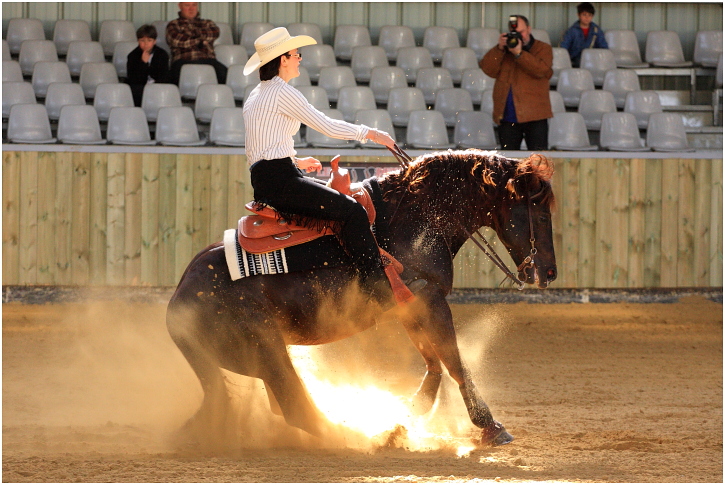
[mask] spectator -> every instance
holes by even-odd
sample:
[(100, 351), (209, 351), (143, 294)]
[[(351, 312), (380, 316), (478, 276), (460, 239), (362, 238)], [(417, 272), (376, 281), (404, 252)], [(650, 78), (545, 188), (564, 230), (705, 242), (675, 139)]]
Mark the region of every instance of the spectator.
[(604, 33), (597, 24), (592, 21), (595, 11), (594, 6), (588, 2), (577, 4), (578, 19), (565, 33), (560, 46), (568, 51), (572, 62), (572, 66), (578, 68), (580, 64), (581, 51), (586, 48), (602, 48), (607, 49), (608, 45)]
[(167, 52), (156, 45), (157, 31), (153, 25), (143, 25), (136, 32), (139, 46), (129, 53), (127, 57), (127, 77), (126, 82), (130, 85), (135, 105), (141, 107), (143, 92), (146, 84), (155, 82), (160, 83), (167, 82), (169, 67), (169, 58)]
[(179, 18), (168, 22), (166, 30), (166, 39), (172, 53), (172, 62), (170, 72), (170, 82), (178, 85), (181, 68), (184, 64), (209, 64), (215, 68), (218, 83), (224, 84), (226, 80), (227, 68), (215, 58), (213, 43), (219, 36), (219, 28), (213, 21), (200, 18), (197, 2), (183, 2), (178, 4), (179, 8)]
[(498, 131), (501, 147), (505, 150), (518, 150), (524, 137), (529, 150), (548, 150), (548, 124), (547, 119), (553, 116), (549, 99), (549, 79), (552, 75), (553, 53), (550, 45), (533, 38), (527, 17), (516, 15), (516, 31), (521, 35), (515, 46), (507, 46), (508, 33), (501, 34), (497, 45), (486, 53), (479, 64), (482, 69), (488, 76), (496, 79), (493, 92), (493, 121), (499, 125)]

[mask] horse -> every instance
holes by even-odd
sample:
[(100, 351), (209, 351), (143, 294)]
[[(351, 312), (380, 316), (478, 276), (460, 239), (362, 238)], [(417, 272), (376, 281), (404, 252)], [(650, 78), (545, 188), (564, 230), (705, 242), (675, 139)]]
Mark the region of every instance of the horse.
[[(554, 170), (550, 161), (537, 154), (525, 159), (510, 159), (495, 152), (472, 149), (422, 154), (405, 167), (371, 179), (380, 188), (375, 227), (378, 244), (404, 265), (403, 279), (423, 278), (428, 282), (398, 318), (426, 364), (426, 373), (410, 404), (416, 414), (425, 414), (433, 408), (444, 368), (457, 383), (472, 424), (481, 429), (481, 444), (502, 445), (514, 439), (495, 418), (479, 393), (459, 353), (451, 310), (445, 298), (452, 290), (454, 256), (474, 232), (486, 225), (494, 230), (518, 268), (518, 280), (544, 288), (557, 277), (550, 213), (554, 200), (550, 181)], [(320, 345), (344, 339), (373, 326), (384, 309), (366, 297), (355, 297), (358, 286), (355, 268), (349, 265), (243, 278), (232, 282), (221, 241), (202, 249), (189, 263), (167, 307), (167, 327), (170, 335), (196, 374), (205, 395), (197, 412), (187, 422), (185, 427), (204, 426), (228, 412), (230, 400), (221, 369), (263, 380), (272, 412), (283, 416), (287, 424), (319, 437), (329, 430), (329, 423), (310, 398), (288, 355), (287, 345)], [(343, 323), (339, 307), (355, 317)]]

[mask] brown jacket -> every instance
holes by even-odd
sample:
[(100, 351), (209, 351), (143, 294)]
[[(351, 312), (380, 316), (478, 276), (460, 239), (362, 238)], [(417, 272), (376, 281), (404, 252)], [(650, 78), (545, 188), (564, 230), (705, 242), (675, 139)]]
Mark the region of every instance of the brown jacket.
[(510, 88), (513, 87), (513, 96), (517, 122), (522, 123), (550, 118), (553, 116), (549, 96), (549, 80), (552, 75), (553, 51), (550, 45), (534, 39), (529, 51), (523, 50), (518, 60), (507, 50), (502, 51), (496, 46), (486, 53), (479, 64), (486, 75), (496, 79), (493, 92), (493, 121), (498, 124), (503, 116), (507, 96)]

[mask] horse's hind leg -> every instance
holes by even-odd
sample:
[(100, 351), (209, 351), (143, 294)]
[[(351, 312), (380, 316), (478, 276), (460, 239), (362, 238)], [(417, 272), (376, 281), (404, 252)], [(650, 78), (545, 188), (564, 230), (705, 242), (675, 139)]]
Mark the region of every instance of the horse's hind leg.
[(412, 319), (405, 318), (401, 321), (411, 340), (422, 356), (426, 364), (426, 374), (418, 389), (412, 399), (412, 407), (414, 414), (421, 415), (428, 413), (432, 408), (436, 398), (440, 385), (442, 377), (442, 371), (441, 362), (434, 350), (427, 337), (418, 324)]

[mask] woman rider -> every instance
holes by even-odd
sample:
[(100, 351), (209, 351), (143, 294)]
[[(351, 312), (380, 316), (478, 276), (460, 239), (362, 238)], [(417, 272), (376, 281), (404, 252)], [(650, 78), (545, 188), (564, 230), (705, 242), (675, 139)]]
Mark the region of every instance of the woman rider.
[[(370, 228), (365, 209), (351, 197), (342, 194), (303, 174), (320, 169), (322, 164), (314, 157), (296, 158), (293, 137), (299, 130), (302, 123), (330, 137), (365, 142), (369, 140), (392, 148), (395, 142), (387, 133), (362, 125), (357, 125), (330, 118), (312, 106), (298, 90), (287, 83), (298, 76), (301, 56), (297, 48), (317, 43), (313, 38), (305, 35), (291, 37), (285, 28), (279, 27), (264, 34), (255, 41), (255, 52), (246, 63), (244, 76), (259, 68), (261, 81), (250, 94), (244, 104), (243, 111), (246, 134), (246, 152), (250, 169), (255, 201), (273, 207), (287, 220), (310, 227), (323, 220), (336, 222), (335, 230), (359, 272), (359, 278), (362, 289), (384, 306), (388, 306), (393, 294), (384, 272), (377, 244)], [(413, 291), (425, 285), (424, 280), (416, 280)]]

